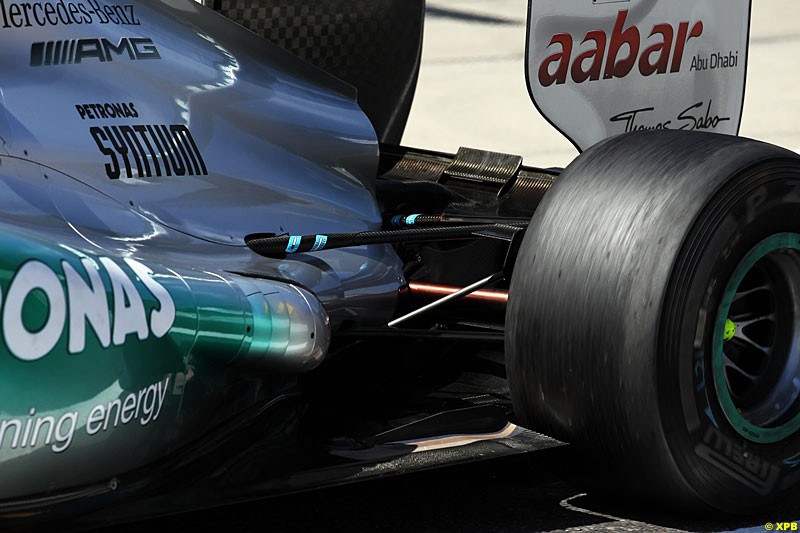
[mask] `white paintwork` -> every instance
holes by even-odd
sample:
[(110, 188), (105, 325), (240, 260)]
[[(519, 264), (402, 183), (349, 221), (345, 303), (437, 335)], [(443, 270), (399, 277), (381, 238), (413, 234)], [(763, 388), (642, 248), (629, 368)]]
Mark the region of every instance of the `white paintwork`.
[(539, 110), (581, 150), (607, 137), (633, 130), (662, 128), (712, 131), (736, 135), (740, 123), (746, 71), (750, 0), (623, 0), (603, 2), (596, 0), (532, 0), (530, 4), (526, 69), (529, 89)]

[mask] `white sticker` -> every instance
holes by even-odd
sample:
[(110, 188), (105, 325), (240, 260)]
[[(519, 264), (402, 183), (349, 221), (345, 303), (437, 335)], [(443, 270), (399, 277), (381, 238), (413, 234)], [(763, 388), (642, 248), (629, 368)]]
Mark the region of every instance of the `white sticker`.
[[(133, 333), (140, 342), (152, 335), (160, 339), (172, 328), (176, 314), (175, 304), (169, 292), (156, 278), (152, 270), (140, 262), (131, 259), (125, 260), (145, 288), (139, 289), (119, 264), (109, 258), (101, 257), (99, 263), (87, 258), (81, 260), (81, 270), (62, 260), (63, 283), (58, 273), (41, 261), (29, 260), (20, 267), (12, 278), (4, 298), (0, 290), (0, 311), (2, 315), (3, 337), (10, 352), (20, 360), (35, 361), (50, 353), (56, 346), (66, 330), (68, 354), (78, 354), (85, 350), (87, 331), (93, 331), (101, 347), (106, 349), (111, 345), (123, 345)], [(40, 300), (35, 310), (43, 315), (34, 319), (40, 323), (25, 325), (25, 304), (31, 298)], [(158, 301), (158, 309), (152, 309), (148, 320), (142, 295), (148, 292)], [(110, 286), (100, 277), (103, 272), (108, 276)]]
[(641, 0), (619, 1), (581, 0), (530, 0), (526, 72), (531, 95), (539, 111), (581, 150), (607, 137), (626, 132), (647, 129), (705, 130), (736, 135), (738, 131), (743, 103), (748, 41), (750, 0)]
[(106, 291), (95, 262), (84, 257), (81, 262), (89, 279), (89, 284), (67, 261), (62, 261), (62, 267), (65, 276), (69, 301), (69, 334), (68, 351), (72, 354), (83, 352), (86, 344), (86, 327), (87, 323), (93, 329), (102, 347), (107, 348), (111, 342), (111, 330)]
[(113, 292), (113, 312), (114, 316), (113, 327), (113, 344), (118, 345), (124, 344), (127, 334), (136, 333), (139, 340), (145, 340), (149, 333), (143, 301), (132, 281), (118, 265), (108, 258), (99, 258), (111, 280)]
[(168, 291), (154, 279), (152, 270), (145, 265), (133, 259), (126, 258), (125, 261), (128, 265), (140, 279), (145, 286), (159, 302), (159, 309), (151, 311), (150, 320), (150, 330), (156, 338), (161, 338), (170, 330), (174, 322), (176, 310), (174, 302)]

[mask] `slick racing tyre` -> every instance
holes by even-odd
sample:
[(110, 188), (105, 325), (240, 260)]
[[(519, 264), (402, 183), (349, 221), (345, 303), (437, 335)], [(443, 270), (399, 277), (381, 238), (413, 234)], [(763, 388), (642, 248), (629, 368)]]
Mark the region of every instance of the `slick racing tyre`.
[(729, 512), (751, 512), (771, 505), (797, 489), (800, 478), (800, 157), (784, 149), (747, 139), (697, 132), (655, 131), (619, 136), (600, 143), (579, 156), (563, 173), (535, 213), (515, 265), (507, 314), (507, 368), (515, 410), (521, 424), (573, 444), (578, 456), (600, 477), (597, 485), (671, 506), (718, 509)]

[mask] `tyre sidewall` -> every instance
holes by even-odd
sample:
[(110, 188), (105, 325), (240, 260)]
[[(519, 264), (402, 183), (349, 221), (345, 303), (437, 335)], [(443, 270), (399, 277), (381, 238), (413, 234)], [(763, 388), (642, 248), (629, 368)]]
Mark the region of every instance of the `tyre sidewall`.
[(759, 509), (774, 503), (789, 493), (800, 480), (800, 434), (796, 433), (776, 443), (760, 444), (743, 437), (728, 420), (720, 404), (713, 376), (713, 340), (718, 311), (728, 282), (742, 259), (763, 240), (775, 234), (787, 232), (800, 233), (800, 176), (796, 163), (783, 166), (779, 160), (758, 164), (732, 179), (702, 213), (687, 239), (673, 275), (671, 297), (665, 306), (665, 317), (659, 343), (662, 353), (658, 371), (660, 403), (669, 446), (679, 469), (702, 500), (717, 508), (738, 512)]

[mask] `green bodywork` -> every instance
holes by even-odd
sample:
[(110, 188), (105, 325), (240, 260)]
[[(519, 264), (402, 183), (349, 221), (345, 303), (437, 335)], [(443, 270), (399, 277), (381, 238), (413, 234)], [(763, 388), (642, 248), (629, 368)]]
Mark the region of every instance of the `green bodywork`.
[(0, 313), (4, 333), (0, 348), (0, 467), (4, 473), (0, 485), (0, 498), (51, 491), (90, 483), (144, 465), (207, 428), (214, 406), (200, 393), (188, 399), (185, 393), (206, 368), (220, 368), (252, 352), (268, 353), (273, 339), (282, 349), (290, 323), (285, 314), (271, 308), (263, 298), (249, 299), (237, 285), (216, 274), (188, 270), (181, 272), (148, 262), (95, 256), (64, 246), (6, 232), (0, 238)]

